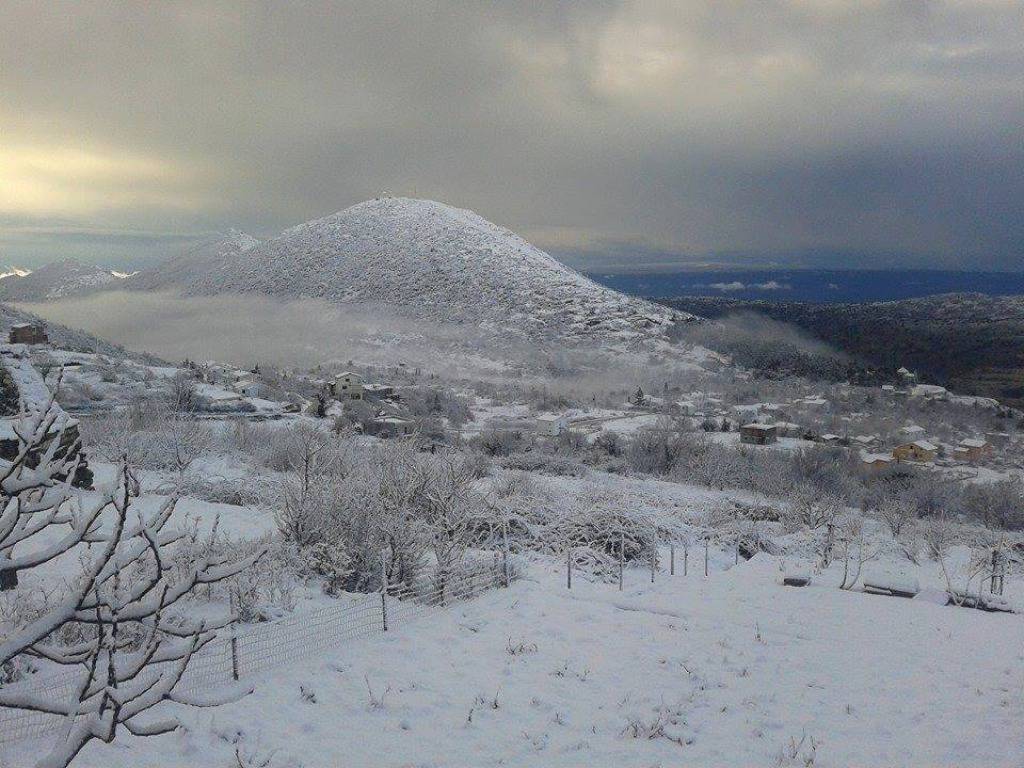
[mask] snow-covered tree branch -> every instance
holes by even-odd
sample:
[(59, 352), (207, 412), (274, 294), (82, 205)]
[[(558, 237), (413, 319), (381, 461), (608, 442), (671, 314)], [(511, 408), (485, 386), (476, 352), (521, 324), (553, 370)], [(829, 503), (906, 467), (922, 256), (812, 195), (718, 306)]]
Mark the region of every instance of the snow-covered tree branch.
[[(227, 579), (250, 565), (255, 556), (238, 562), (226, 554), (201, 557), (183, 572), (174, 566), (172, 548), (184, 535), (167, 527), (177, 499), (169, 498), (153, 513), (133, 513), (132, 501), (139, 485), (124, 460), (114, 483), (97, 501), (83, 509), (70, 486), (76, 460), (68, 454), (58, 457), (63, 414), (51, 399), (43, 409), (26, 415), (16, 429), (20, 449), (13, 460), (0, 463), (0, 570), (17, 573), (78, 553), (83, 570), (65, 595), (40, 617), (11, 631), (0, 642), (0, 665), (24, 657), (79, 671), (74, 696), (65, 698), (8, 687), (0, 690), (0, 706), (61, 716), (65, 719), (62, 735), (51, 753), (38, 762), (43, 766), (67, 766), (90, 740), (112, 741), (121, 728), (134, 735), (151, 735), (172, 730), (179, 724), (173, 718), (148, 723), (140, 718), (163, 701), (208, 707), (245, 693), (236, 689), (219, 696), (196, 698), (177, 689), (193, 656), (212, 640), (229, 619), (195, 621), (180, 606), (197, 586)], [(74, 633), (57, 633), (70, 625)]]

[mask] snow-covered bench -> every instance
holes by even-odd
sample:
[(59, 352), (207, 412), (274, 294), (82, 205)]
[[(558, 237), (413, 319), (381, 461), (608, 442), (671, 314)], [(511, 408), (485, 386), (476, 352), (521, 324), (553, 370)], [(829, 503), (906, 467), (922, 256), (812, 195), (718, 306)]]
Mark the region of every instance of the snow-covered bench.
[(888, 574), (870, 574), (863, 577), (863, 588), (865, 592), (910, 598), (914, 597), (920, 590), (920, 586), (916, 578), (899, 576)]

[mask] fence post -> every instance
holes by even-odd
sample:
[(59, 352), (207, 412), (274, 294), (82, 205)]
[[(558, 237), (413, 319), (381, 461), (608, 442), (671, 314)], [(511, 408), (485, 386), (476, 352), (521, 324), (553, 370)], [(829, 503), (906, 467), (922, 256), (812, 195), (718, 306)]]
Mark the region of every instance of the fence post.
[(675, 576), (675, 547), (674, 543), (670, 543), (670, 576)]
[(230, 648), (231, 656), (232, 676), (235, 681), (239, 680), (238, 648), (236, 627), (237, 625), (237, 613), (234, 606), (234, 600), (232, 595), (231, 604), (231, 611), (232, 617), (230, 625)]
[(385, 634), (388, 630), (386, 602), (387, 582), (386, 557), (386, 552), (381, 552), (381, 594), (382, 627)]
[(709, 560), (709, 539), (705, 539), (705, 552), (704, 565), (705, 577), (709, 576), (709, 570), (708, 566)]
[(655, 577), (657, 566), (657, 561), (658, 551), (656, 546), (652, 547), (650, 563), (651, 569), (651, 583), (654, 584), (655, 582)]
[(688, 543), (684, 543), (684, 576), (688, 576), (688, 551), (689, 545)]
[(623, 582), (624, 560), (624, 533), (620, 532), (620, 542), (619, 563), (618, 582), (619, 592), (623, 591)]
[(508, 562), (508, 543), (507, 520), (503, 522), (503, 548), (502, 555), (503, 561), (502, 568), (503, 566), (504, 587), (507, 588), (510, 586), (510, 576)]
[(567, 552), (567, 587), (570, 591), (572, 588), (572, 553), (571, 548)]

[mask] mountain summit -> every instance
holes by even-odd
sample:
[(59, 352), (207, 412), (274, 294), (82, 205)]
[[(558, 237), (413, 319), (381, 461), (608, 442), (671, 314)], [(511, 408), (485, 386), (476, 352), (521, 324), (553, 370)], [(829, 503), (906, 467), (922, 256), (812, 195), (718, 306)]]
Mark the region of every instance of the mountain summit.
[(693, 318), (603, 287), (567, 267), (513, 233), (473, 213), (433, 201), (402, 198), (378, 198), (292, 228), (267, 241), (211, 259), (200, 268), (175, 275), (173, 280), (155, 280), (152, 273), (168, 270), (160, 266), (129, 281), (137, 287), (174, 287), (189, 295), (255, 292), (284, 299), (318, 298), (341, 303), (385, 303), (422, 319), (473, 324), (487, 330), (520, 337), (615, 338), (626, 340), (662, 335), (674, 321)]

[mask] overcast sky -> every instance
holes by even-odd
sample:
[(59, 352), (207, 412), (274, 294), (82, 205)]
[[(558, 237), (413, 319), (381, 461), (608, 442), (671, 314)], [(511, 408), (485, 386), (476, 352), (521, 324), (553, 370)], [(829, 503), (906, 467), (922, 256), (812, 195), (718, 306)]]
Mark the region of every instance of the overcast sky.
[(0, 263), (36, 264), (70, 256), (122, 267), (181, 250), (196, 238), (234, 226), (262, 237), (382, 193), (436, 199), (477, 211), (580, 267), (714, 263), (1024, 268), (1024, 4), (1019, 0), (934, 2), (853, 0), (475, 3), (471, 2), (69, 3), (0, 2)]

